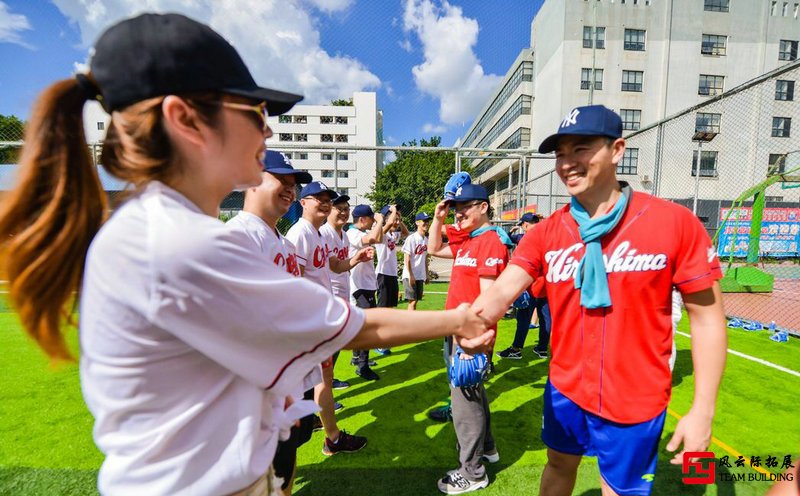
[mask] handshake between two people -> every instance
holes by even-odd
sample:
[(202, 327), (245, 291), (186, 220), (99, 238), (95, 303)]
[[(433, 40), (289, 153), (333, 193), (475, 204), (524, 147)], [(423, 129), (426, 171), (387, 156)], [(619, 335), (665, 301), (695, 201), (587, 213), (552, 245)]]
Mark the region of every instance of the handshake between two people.
[(456, 308), (456, 310), (463, 321), (455, 335), (455, 339), (458, 345), (467, 353), (471, 355), (478, 353), (490, 353), (494, 346), (496, 337), (496, 331), (490, 328), (495, 325), (497, 320), (491, 321), (484, 317), (481, 309), (467, 303), (463, 303)]

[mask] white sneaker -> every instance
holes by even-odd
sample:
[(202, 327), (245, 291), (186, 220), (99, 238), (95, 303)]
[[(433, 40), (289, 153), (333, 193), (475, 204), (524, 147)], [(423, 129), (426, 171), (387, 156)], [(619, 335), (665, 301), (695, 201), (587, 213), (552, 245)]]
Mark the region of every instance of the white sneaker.
[(495, 463), (499, 462), (500, 458), (499, 454), (496, 448), (491, 451), (487, 452), (484, 453), (482, 457), (483, 460), (489, 463)]
[(474, 481), (469, 480), (463, 477), (457, 470), (453, 470), (437, 482), (437, 485), (440, 491), (446, 494), (460, 494), (474, 491), (482, 489), (488, 486), (489, 482), (488, 478), (485, 474), (480, 480)]

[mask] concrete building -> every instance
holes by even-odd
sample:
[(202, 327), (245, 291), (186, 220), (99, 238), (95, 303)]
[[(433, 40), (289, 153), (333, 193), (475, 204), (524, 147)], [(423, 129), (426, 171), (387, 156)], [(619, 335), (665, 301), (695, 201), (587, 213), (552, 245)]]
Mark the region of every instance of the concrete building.
[[(606, 105), (622, 115), (626, 135), (710, 99), (755, 78), (797, 60), (800, 37), (800, 3), (780, 0), (546, 0), (531, 25), (531, 47), (524, 49), (461, 142), (465, 146), (533, 148), (554, 131), (564, 115), (574, 107), (591, 103)], [(769, 157), (799, 144), (796, 129), (792, 135), (791, 122), (800, 119), (795, 94), (795, 79), (772, 81), (771, 93), (780, 108), (777, 114), (752, 116), (750, 128), (738, 128), (744, 118), (729, 119), (727, 112), (746, 112), (746, 109), (724, 109), (712, 112), (698, 112), (691, 118), (697, 129), (717, 132), (731, 140), (742, 141), (741, 132), (748, 136), (759, 135), (758, 150), (748, 150), (752, 162), (760, 164), (747, 173), (748, 182), (764, 175)], [(495, 193), (495, 207), (506, 212), (516, 203), (514, 189), (519, 179), (519, 159), (474, 161), (480, 180)], [(683, 145), (688, 151), (686, 167), (672, 166), (682, 172), (663, 179), (662, 196), (682, 194), (681, 182), (693, 183), (692, 152), (698, 148), (691, 140), (694, 129), (687, 129)], [(722, 138), (703, 147), (700, 170), (701, 178), (720, 181), (715, 171), (725, 169), (725, 159), (736, 159), (732, 153), (710, 154), (726, 143)], [(652, 189), (653, 177), (641, 173), (637, 152), (630, 151), (619, 168), (620, 175), (639, 189)], [(553, 166), (553, 160), (531, 160), (527, 179), (546, 173)], [(532, 76), (523, 84), (515, 85), (514, 79), (521, 67), (532, 67)], [(537, 210), (547, 213), (563, 204), (563, 199), (550, 205), (538, 205)], [(731, 197), (725, 187), (714, 187), (717, 196)], [(552, 187), (556, 196), (565, 194), (559, 180)], [(742, 175), (730, 179), (742, 186)], [(543, 182), (538, 189), (551, 187)]]
[[(312, 105), (298, 104), (287, 114), (269, 119), (274, 135), (267, 143), (268, 148), (289, 152), (295, 167), (309, 171), (316, 180), (320, 180), (339, 192), (351, 196), (351, 204), (368, 202), (365, 196), (373, 187), (378, 170), (383, 164), (382, 152), (346, 150), (347, 146), (383, 146), (383, 116), (377, 105), (376, 94), (372, 92), (355, 92), (352, 99), (352, 106)], [(313, 148), (319, 145), (344, 147), (340, 150)], [(303, 148), (281, 148), (282, 143)]]

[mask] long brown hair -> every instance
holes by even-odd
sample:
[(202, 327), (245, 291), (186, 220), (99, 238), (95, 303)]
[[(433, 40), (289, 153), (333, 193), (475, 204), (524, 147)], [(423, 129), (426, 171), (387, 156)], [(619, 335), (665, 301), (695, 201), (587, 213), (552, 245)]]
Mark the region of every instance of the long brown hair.
[[(2, 244), (2, 257), (9, 282), (9, 296), (26, 331), (53, 360), (73, 360), (61, 333), (61, 325), (69, 319), (83, 276), (86, 254), (91, 241), (107, 217), (107, 198), (88, 149), (83, 129), (82, 109), (88, 98), (75, 79), (61, 80), (47, 88), (38, 99), (26, 129), (17, 185), (4, 199), (0, 208), (0, 240), (5, 240)], [(168, 181), (176, 171), (173, 147), (163, 126), (161, 108), (162, 96), (139, 102), (113, 114), (100, 160), (108, 172), (137, 188), (154, 179)], [(187, 99), (204, 121), (214, 124), (220, 107), (214, 104), (219, 94), (201, 94)]]

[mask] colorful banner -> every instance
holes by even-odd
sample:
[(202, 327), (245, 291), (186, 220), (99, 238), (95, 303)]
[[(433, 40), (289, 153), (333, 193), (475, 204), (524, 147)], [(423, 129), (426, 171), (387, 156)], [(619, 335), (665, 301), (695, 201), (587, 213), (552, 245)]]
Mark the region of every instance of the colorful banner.
[[(777, 257), (797, 257), (800, 244), (800, 208), (764, 208), (759, 247), (760, 256)], [(734, 257), (746, 257), (749, 245), (750, 223), (752, 216), (752, 210), (749, 206), (739, 209), (737, 222), (737, 211), (733, 212), (727, 223), (723, 221), (728, 214), (729, 208), (720, 209), (720, 232), (718, 240), (718, 256), (730, 256), (732, 240), (735, 236), (734, 251)]]
[(530, 204), (520, 209), (515, 209), (501, 212), (501, 220), (516, 220), (520, 218), (523, 214), (528, 212), (533, 213), (537, 212), (537, 204)]

